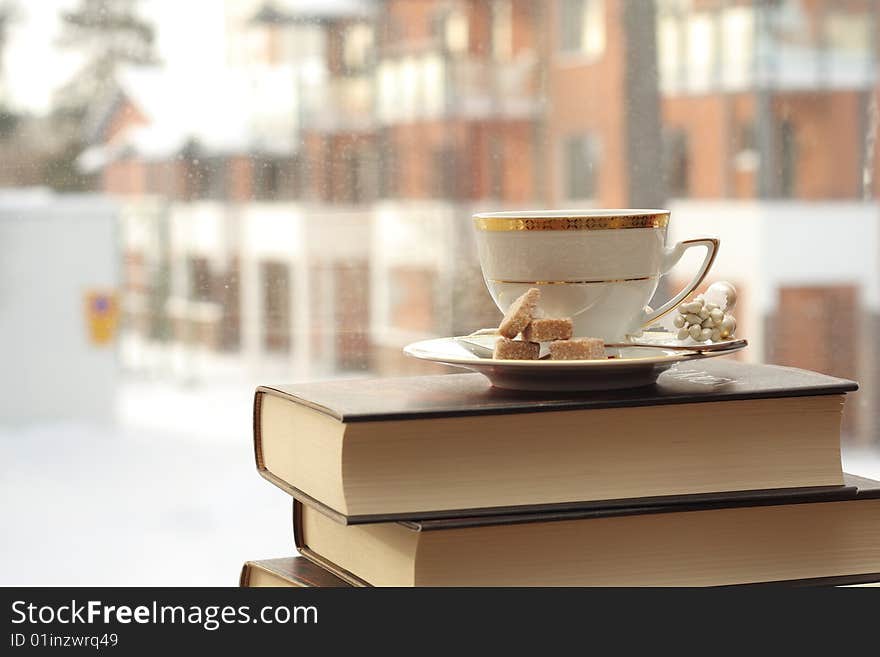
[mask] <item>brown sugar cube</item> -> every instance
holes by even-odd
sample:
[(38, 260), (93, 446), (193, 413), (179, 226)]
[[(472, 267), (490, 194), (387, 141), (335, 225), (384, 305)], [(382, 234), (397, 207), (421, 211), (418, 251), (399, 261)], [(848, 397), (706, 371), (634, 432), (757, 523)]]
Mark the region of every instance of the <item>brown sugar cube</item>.
[(496, 342), (493, 354), (494, 359), (529, 360), (538, 359), (540, 350), (539, 343), (510, 339), (503, 337), (499, 337)]
[(524, 329), (522, 333), (525, 340), (537, 342), (544, 342), (556, 340), (567, 340), (572, 337), (573, 329), (572, 319), (568, 318), (547, 318), (543, 319), (533, 319), (531, 323)]
[(510, 305), (499, 327), (498, 331), (500, 335), (509, 338), (514, 338), (528, 326), (536, 312), (537, 304), (540, 298), (540, 290), (537, 288), (530, 288)]
[(549, 346), (550, 360), (584, 360), (605, 359), (606, 357), (603, 340), (598, 338), (576, 338), (569, 340), (560, 340), (551, 342)]

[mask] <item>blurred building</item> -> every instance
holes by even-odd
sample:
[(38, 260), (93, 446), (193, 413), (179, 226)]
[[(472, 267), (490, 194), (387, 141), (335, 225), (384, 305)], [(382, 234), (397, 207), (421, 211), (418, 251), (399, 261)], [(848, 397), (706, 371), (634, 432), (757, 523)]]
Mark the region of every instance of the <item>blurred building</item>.
[[(227, 28), (250, 46), (216, 79), (201, 80), (199, 85), (170, 77), (160, 70), (132, 70), (121, 76), (112, 95), (95, 103), (89, 122), (91, 147), (80, 156), (81, 166), (100, 171), (105, 192), (123, 199), (124, 305), (122, 361), (131, 370), (190, 379), (238, 373), (244, 367), (255, 372), (319, 376), (349, 369), (361, 370), (366, 366), (367, 260), (370, 223), (360, 206), (327, 213), (306, 198), (301, 157), (302, 86), (324, 79), (322, 26), (293, 24), (285, 39), (259, 40), (249, 16), (237, 11), (227, 20)], [(290, 54), (283, 45), (295, 46)]]
[(118, 375), (116, 351), (119, 273), (115, 255), (119, 213), (118, 206), (98, 194), (58, 195), (45, 188), (0, 190), (0, 334), (4, 335), (3, 369), (8, 375), (0, 397), (0, 420), (9, 424), (68, 420), (107, 423), (114, 422)]
[[(754, 342), (749, 357), (800, 365), (873, 382), (878, 358), (870, 340), (880, 308), (875, 237), (880, 193), (878, 124), (880, 5), (869, 0), (777, 0), (660, 0), (634, 3), (603, 0), (344, 0), (321, 2), (256, 0), (232, 4), (226, 23), (230, 82), (180, 89), (176, 102), (134, 80), (121, 81), (119, 93), (94, 114), (93, 148), (82, 159), (102, 172), (105, 191), (126, 198), (127, 362), (142, 368), (168, 358), (180, 372), (203, 371), (193, 363), (229, 361), (281, 376), (312, 376), (368, 368), (381, 372), (419, 371), (422, 365), (402, 358), (400, 347), (417, 338), (458, 333), (494, 323), (499, 317), (481, 283), (468, 217), (476, 210), (533, 207), (637, 207), (670, 205), (675, 213), (672, 235), (719, 232), (738, 258), (725, 264), (724, 246), (717, 272), (741, 286), (743, 333)], [(843, 253), (828, 256), (823, 226), (841, 225), (859, 241), (858, 269)], [(862, 396), (860, 418), (871, 417), (876, 404)], [(774, 266), (780, 240), (799, 248), (779, 251), (786, 266)], [(853, 426), (865, 435), (874, 428), (865, 419)], [(748, 268), (742, 253), (761, 254)]]
[(868, 1), (688, 2), (670, 0), (658, 3), (657, 36), (660, 89), (663, 100), (664, 175), (675, 218), (672, 234), (679, 238), (705, 230), (719, 235), (724, 243), (713, 275), (735, 281), (741, 293), (741, 332), (751, 340), (751, 358), (812, 369), (861, 381), (864, 392), (857, 394), (847, 414), (846, 428), (866, 440), (875, 440), (877, 399), (873, 394), (880, 371), (880, 352), (872, 340), (880, 311), (876, 291), (879, 279), (877, 227), (880, 222), (880, 179), (876, 168), (880, 147), (876, 137), (880, 91), (880, 4)]

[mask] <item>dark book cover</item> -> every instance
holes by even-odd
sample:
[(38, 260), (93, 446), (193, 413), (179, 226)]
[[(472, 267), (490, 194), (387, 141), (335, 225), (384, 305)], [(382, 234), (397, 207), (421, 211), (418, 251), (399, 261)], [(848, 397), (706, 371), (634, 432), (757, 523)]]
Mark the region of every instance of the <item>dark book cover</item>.
[(260, 569), (273, 574), (285, 580), (295, 587), (350, 587), (351, 585), (334, 574), (303, 557), (280, 558), (246, 562), (243, 566), (240, 574), (239, 587), (249, 587), (251, 575), (255, 569)]
[[(845, 486), (833, 491), (814, 489), (790, 489), (786, 491), (756, 491), (744, 494), (740, 493), (712, 500), (686, 501), (676, 504), (643, 506), (635, 499), (630, 506), (623, 506), (542, 513), (532, 513), (415, 521), (402, 521), (398, 523), (415, 532), (527, 523), (554, 522), (634, 515), (691, 512), (730, 508), (828, 502), (843, 503), (865, 499), (880, 499), (880, 482), (845, 473)], [(294, 498), (292, 519), (295, 545), (300, 554), (354, 586), (371, 586), (368, 582), (313, 552), (303, 540), (302, 521), (302, 503)], [(743, 585), (750, 586), (782, 585), (793, 586), (828, 586), (862, 584), (880, 581), (880, 573), (863, 574), (795, 580), (789, 580)]]
[(256, 392), (254, 414), (256, 436), (259, 432), (259, 399), (262, 394), (276, 395), (320, 411), (345, 423), (392, 420), (407, 420), (470, 415), (485, 415), (661, 405), (750, 399), (840, 394), (857, 390), (858, 386), (855, 382), (800, 369), (764, 364), (746, 364), (722, 358), (681, 364), (664, 373), (655, 385), (625, 390), (581, 392), (530, 392), (506, 390), (493, 387), (485, 377), (477, 373), (396, 378), (333, 380), (310, 383), (259, 387)]

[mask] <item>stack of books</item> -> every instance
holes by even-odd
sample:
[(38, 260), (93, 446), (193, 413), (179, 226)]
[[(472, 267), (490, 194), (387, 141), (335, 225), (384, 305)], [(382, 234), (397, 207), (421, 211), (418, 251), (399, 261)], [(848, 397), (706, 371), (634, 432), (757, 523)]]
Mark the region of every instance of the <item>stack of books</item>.
[(686, 586), (770, 583), (856, 583), (880, 580), (880, 483), (842, 473), (839, 428), (846, 395), (858, 387), (853, 382), (796, 369), (719, 360), (677, 366), (649, 388), (591, 393), (540, 393), (499, 390), (478, 374), (326, 382), (257, 388), (254, 406), (254, 446), (259, 474), (293, 496), (293, 534), (300, 557), (247, 562), (242, 570), (241, 585), (355, 586)]

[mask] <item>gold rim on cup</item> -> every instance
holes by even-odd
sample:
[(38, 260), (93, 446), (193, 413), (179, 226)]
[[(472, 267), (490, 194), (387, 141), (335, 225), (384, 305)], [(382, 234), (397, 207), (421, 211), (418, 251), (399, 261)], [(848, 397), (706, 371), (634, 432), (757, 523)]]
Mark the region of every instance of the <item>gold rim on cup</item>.
[(669, 212), (640, 214), (599, 216), (565, 216), (525, 217), (489, 215), (475, 215), (473, 219), (477, 230), (491, 232), (524, 231), (575, 231), (648, 228), (665, 228), (669, 221)]

